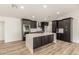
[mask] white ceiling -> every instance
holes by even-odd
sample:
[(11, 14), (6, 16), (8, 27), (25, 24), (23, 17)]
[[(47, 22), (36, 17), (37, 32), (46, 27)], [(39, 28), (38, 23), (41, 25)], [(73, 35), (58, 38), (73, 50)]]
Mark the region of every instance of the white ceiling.
[(60, 12), (59, 17), (61, 17), (61, 16), (74, 11), (79, 9), (79, 5), (73, 4), (47, 4), (47, 8), (43, 8), (43, 4), (17, 4), (18, 8), (20, 6), (24, 6), (24, 9), (17, 8), (13, 8), (12, 9), (11, 4), (4, 4), (0, 5), (0, 16), (6, 16), (13, 17), (26, 18), (31, 18), (31, 16), (40, 17), (38, 18), (43, 17), (43, 18), (48, 17), (52, 17), (52, 18), (57, 16), (57, 12)]

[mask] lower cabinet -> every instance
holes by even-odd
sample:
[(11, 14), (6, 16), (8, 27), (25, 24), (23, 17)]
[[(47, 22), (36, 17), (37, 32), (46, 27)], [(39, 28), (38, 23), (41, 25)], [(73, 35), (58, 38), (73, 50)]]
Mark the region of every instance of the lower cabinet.
[(49, 37), (47, 36), (45, 36), (44, 41), (45, 45), (46, 44), (50, 43), (47, 41), (49, 41)]
[(50, 35), (48, 36), (49, 38), (48, 42), (50, 43), (53, 42), (54, 37), (52, 36), (54, 35)]
[(49, 37), (47, 36), (41, 36), (41, 45), (44, 45), (49, 43), (48, 40)]
[(37, 48), (41, 46), (41, 37), (37, 37), (33, 38), (33, 49)]
[(33, 49), (37, 48), (46, 44), (53, 42), (54, 36), (52, 35), (48, 35), (46, 36), (42, 36), (33, 38)]
[(45, 41), (44, 43), (45, 39), (45, 36), (41, 36), (41, 45), (45, 45)]
[(64, 36), (63, 34), (57, 33), (57, 39), (59, 40), (63, 40)]

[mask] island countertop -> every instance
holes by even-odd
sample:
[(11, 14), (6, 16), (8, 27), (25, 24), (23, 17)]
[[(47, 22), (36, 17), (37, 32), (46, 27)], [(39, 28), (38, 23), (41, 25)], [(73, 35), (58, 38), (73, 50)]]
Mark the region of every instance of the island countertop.
[(33, 34), (28, 34), (25, 36), (29, 37), (27, 36), (33, 37), (37, 37), (47, 35), (57, 34), (55, 33), (31, 33)]

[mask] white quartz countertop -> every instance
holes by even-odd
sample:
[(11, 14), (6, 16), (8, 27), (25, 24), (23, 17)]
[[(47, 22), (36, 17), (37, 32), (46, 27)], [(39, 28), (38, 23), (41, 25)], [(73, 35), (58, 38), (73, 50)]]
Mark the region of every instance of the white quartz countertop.
[(27, 34), (26, 36), (34, 37), (43, 36), (48, 35), (57, 34), (55, 33), (35, 33), (31, 34)]

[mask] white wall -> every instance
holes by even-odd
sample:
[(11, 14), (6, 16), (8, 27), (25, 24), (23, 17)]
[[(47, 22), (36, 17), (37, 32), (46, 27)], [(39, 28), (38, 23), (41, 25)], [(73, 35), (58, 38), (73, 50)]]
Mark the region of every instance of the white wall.
[(21, 28), (21, 20), (17, 18), (11, 18), (7, 19), (7, 20), (5, 24), (5, 38), (6, 38), (5, 42), (9, 42), (19, 40), (23, 39), (20, 37), (22, 37), (21, 34), (22, 36), (21, 31), (22, 33)]
[(52, 22), (49, 22), (49, 24), (47, 28), (47, 32), (52, 32)]
[(0, 22), (0, 41), (3, 41), (4, 39), (4, 25), (5, 23), (4, 22)]
[[(21, 25), (21, 19), (17, 18), (10, 17), (6, 17), (0, 16), (0, 22), (4, 22), (5, 23), (4, 28), (5, 26), (4, 34), (5, 42), (11, 42), (19, 40), (22, 40), (22, 36)], [(39, 27), (38, 26), (38, 22), (37, 24), (37, 28), (35, 29), (31, 29), (32, 32), (35, 32), (43, 30)], [(51, 25), (50, 27), (51, 23), (49, 23), (48, 30), (49, 33), (51, 30)]]
[(71, 32), (72, 36), (72, 42), (79, 43), (79, 10), (75, 11), (64, 16), (61, 18), (73, 17), (72, 26), (72, 34)]
[(10, 42), (20, 40), (22, 40), (22, 36), (21, 31), (22, 33), (21, 28), (21, 19), (17, 18), (9, 17), (4, 17), (0, 16), (0, 21), (3, 21), (5, 24), (5, 36), (4, 34), (5, 38), (5, 42)]

